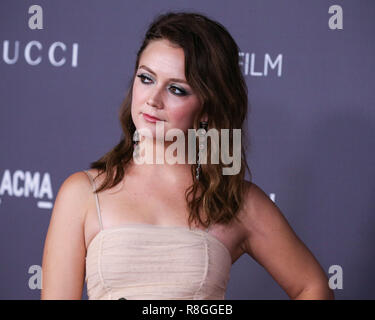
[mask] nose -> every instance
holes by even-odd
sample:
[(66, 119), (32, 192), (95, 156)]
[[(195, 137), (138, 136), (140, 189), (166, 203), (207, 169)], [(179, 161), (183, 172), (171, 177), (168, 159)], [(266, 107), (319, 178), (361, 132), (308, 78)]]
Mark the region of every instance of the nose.
[(159, 88), (155, 87), (151, 90), (150, 94), (149, 98), (148, 98), (146, 103), (151, 106), (154, 107), (158, 108), (158, 109), (163, 107), (162, 90), (163, 89), (157, 89)]

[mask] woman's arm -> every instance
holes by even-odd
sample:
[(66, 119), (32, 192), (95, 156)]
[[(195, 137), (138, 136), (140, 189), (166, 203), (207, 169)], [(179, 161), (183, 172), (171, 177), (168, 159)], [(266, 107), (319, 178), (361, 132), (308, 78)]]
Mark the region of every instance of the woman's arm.
[(334, 299), (333, 291), (328, 287), (328, 279), (319, 263), (311, 252), (297, 236), (279, 209), (263, 190), (253, 183), (248, 183), (249, 187), (244, 206), (244, 226), (247, 231), (247, 235), (244, 245), (244, 250), (248, 254), (268, 271), (273, 278), (285, 291), (291, 299), (312, 299), (316, 300), (325, 299)]
[(41, 300), (54, 299), (62, 300), (69, 299), (82, 299), (82, 292), (84, 284), (85, 272), (85, 260), (86, 252), (84, 232), (84, 219), (87, 211), (88, 197), (92, 192), (92, 188), (90, 182), (84, 172), (76, 172), (67, 178), (62, 185), (57, 195), (54, 206), (44, 246), (42, 269), (42, 281)]

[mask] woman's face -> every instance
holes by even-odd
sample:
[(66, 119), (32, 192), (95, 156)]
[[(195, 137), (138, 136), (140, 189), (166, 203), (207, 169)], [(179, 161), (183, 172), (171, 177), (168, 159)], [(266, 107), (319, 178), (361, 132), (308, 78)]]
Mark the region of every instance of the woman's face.
[(182, 48), (172, 47), (168, 40), (158, 40), (150, 43), (145, 49), (140, 57), (139, 66), (133, 84), (131, 113), (133, 121), (137, 129), (149, 128), (154, 138), (156, 135), (156, 122), (152, 122), (148, 121), (144, 114), (147, 114), (158, 118), (163, 121), (164, 129), (164, 135), (169, 129), (176, 128), (181, 129), (185, 134), (189, 128), (193, 128), (193, 121), (196, 113), (200, 111), (201, 106), (197, 95), (193, 92), (191, 87), (186, 83), (185, 70), (184, 52)]

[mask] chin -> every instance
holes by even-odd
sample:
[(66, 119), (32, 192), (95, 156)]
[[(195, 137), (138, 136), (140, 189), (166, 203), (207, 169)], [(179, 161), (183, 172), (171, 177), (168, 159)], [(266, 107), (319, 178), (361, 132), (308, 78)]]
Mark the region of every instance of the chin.
[(151, 137), (154, 138), (156, 137), (156, 129), (154, 125), (154, 127), (151, 125), (144, 124), (140, 125), (136, 125), (136, 129), (139, 131), (140, 135), (140, 136), (144, 137), (145, 136), (151, 138)]

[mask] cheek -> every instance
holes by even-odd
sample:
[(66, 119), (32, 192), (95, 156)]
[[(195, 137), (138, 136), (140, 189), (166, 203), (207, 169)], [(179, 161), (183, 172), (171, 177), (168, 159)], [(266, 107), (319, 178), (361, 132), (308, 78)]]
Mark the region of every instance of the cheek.
[(132, 93), (131, 114), (133, 122), (138, 129), (140, 125), (140, 118), (139, 120), (141, 110), (142, 102), (143, 97), (142, 96), (144, 93), (141, 89), (138, 84), (134, 83), (132, 91)]
[(190, 101), (177, 105), (175, 103), (174, 107), (170, 108), (169, 116), (170, 114), (170, 119), (173, 119), (175, 126), (185, 130), (192, 127), (193, 125), (193, 121), (196, 114), (199, 110), (199, 106), (198, 102), (194, 99), (194, 100)]
[(140, 103), (142, 103), (143, 100), (146, 99), (146, 90), (145, 90), (141, 87), (137, 81), (136, 81), (133, 86), (132, 97), (133, 103), (133, 105), (135, 108), (139, 107)]

